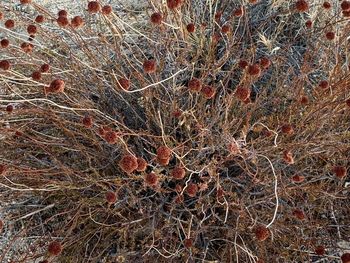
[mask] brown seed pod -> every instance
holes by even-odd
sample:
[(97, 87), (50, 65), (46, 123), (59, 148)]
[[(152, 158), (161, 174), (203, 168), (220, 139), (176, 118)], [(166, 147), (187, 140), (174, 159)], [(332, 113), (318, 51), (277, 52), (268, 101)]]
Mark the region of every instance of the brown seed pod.
[(302, 96), (299, 101), (300, 101), (301, 104), (304, 105), (309, 103), (309, 100), (307, 96)]
[(33, 80), (38, 81), (40, 81), (42, 77), (41, 72), (39, 71), (34, 71), (31, 76)]
[(340, 179), (344, 178), (347, 174), (347, 170), (346, 167), (342, 166), (334, 166), (332, 169), (332, 171), (336, 177), (340, 178)]
[(45, 21), (45, 17), (42, 15), (37, 15), (35, 19), (35, 22), (38, 23), (43, 23)]
[(156, 25), (158, 25), (162, 24), (163, 18), (162, 14), (158, 12), (156, 12), (152, 14), (150, 18), (151, 22)]
[(167, 7), (172, 10), (177, 8), (181, 6), (182, 2), (182, 0), (167, 0)]
[(319, 82), (319, 87), (323, 89), (327, 89), (329, 86), (329, 82), (327, 80), (323, 80)]
[(11, 29), (15, 27), (15, 23), (14, 20), (10, 19), (8, 19), (4, 24), (7, 29)]
[(235, 91), (234, 96), (238, 99), (243, 102), (247, 100), (249, 98), (250, 98), (251, 91), (250, 89), (246, 87), (238, 86)]
[(341, 9), (344, 11), (350, 11), (350, 1), (349, 1), (343, 0), (345, 1), (342, 1), (341, 5)]
[(238, 66), (242, 69), (244, 69), (250, 64), (245, 60), (240, 60), (238, 64), (240, 65)]
[(288, 123), (284, 124), (281, 127), (282, 134), (283, 133), (287, 135), (291, 135), (294, 134), (294, 130), (292, 125)]
[(101, 8), (100, 4), (96, 1), (90, 1), (88, 4), (88, 12), (92, 14), (94, 13), (98, 13), (101, 9)]
[(305, 220), (306, 218), (305, 214), (302, 210), (298, 209), (294, 209), (296, 210), (293, 210), (292, 215), (296, 218), (300, 220)]
[(2, 48), (5, 48), (9, 47), (10, 42), (9, 41), (8, 39), (2, 39), (0, 42), (0, 44)]
[(151, 60), (145, 60), (143, 64), (143, 69), (145, 72), (146, 73), (154, 73), (156, 70), (156, 61), (153, 59), (149, 59)]
[(158, 180), (158, 176), (153, 172), (146, 174), (144, 178), (145, 183), (149, 186), (155, 187), (156, 186), (157, 186), (159, 181)]
[(11, 67), (11, 65), (9, 61), (7, 60), (1, 60), (0, 63), (0, 69), (5, 70), (9, 70)]
[(20, 0), (20, 3), (23, 4), (29, 4), (33, 1), (31, 0)]
[(271, 64), (271, 63), (270, 59), (266, 57), (262, 57), (259, 61), (260, 66), (265, 69), (269, 68)]
[(184, 247), (189, 248), (193, 247), (193, 240), (190, 238), (186, 238), (184, 241)]
[(305, 23), (305, 25), (307, 28), (311, 28), (312, 26), (312, 21), (311, 20), (307, 20)]
[(240, 6), (241, 7), (237, 8), (233, 11), (233, 16), (238, 17), (240, 17), (244, 15), (244, 7)]
[(61, 243), (57, 241), (52, 241), (48, 246), (48, 250), (49, 254), (54, 255), (52, 256), (57, 256), (61, 253), (63, 249)]
[(195, 197), (198, 191), (198, 187), (197, 184), (191, 183), (190, 182), (187, 186), (186, 191), (188, 195), (188, 196), (193, 197)]
[(262, 225), (261, 225), (257, 227), (256, 226), (254, 233), (255, 231), (255, 236), (258, 241), (264, 241), (270, 236), (270, 232), (268, 228)]
[(117, 133), (117, 132), (110, 130), (109, 131), (105, 131), (105, 135), (104, 133), (103, 137), (107, 143), (112, 144), (112, 145), (116, 143), (119, 137)]
[(146, 160), (142, 158), (137, 158), (137, 161), (138, 165), (136, 169), (138, 172), (142, 172), (145, 171), (148, 165)]
[(111, 14), (113, 10), (111, 6), (110, 5), (106, 5), (104, 6), (103, 6), (101, 11), (103, 15), (109, 15)]
[(252, 76), (259, 76), (261, 72), (259, 64), (253, 64), (249, 65), (247, 69), (247, 73)]
[(206, 99), (210, 99), (214, 97), (216, 92), (214, 88), (213, 87), (208, 85), (204, 85), (201, 90), (201, 92), (204, 96)]
[(329, 41), (330, 39), (330, 41), (335, 39), (335, 33), (331, 31), (327, 32), (326, 32), (325, 36)]
[(69, 25), (69, 21), (67, 17), (65, 16), (59, 16), (56, 21), (57, 21), (57, 24), (61, 27), (67, 27)]
[(59, 18), (60, 16), (65, 17), (69, 16), (68, 15), (68, 12), (65, 10), (60, 10), (58, 13)]
[(308, 11), (309, 7), (309, 5), (307, 1), (303, 0), (299, 0), (295, 3), (295, 7), (298, 12), (304, 12)]
[(305, 179), (305, 177), (297, 174), (292, 177), (292, 181), (295, 183), (302, 183)]
[(63, 80), (59, 79), (57, 79), (53, 80), (50, 84), (50, 90), (54, 93), (59, 93), (64, 91), (65, 86), (65, 82)]
[(129, 174), (133, 172), (137, 169), (138, 165), (137, 158), (133, 155), (129, 154), (125, 154), (121, 159), (118, 164), (119, 166), (124, 172)]
[(199, 92), (202, 88), (202, 84), (200, 80), (196, 78), (192, 78), (188, 83), (188, 87), (191, 91), (195, 92)]
[(6, 172), (7, 168), (4, 164), (0, 164), (0, 175), (4, 174)]
[(45, 73), (49, 71), (50, 69), (50, 65), (48, 64), (43, 64), (42, 66), (41, 64), (40, 71), (43, 73)]
[(221, 27), (221, 31), (223, 34), (227, 34), (231, 31), (231, 27), (228, 25), (224, 25)]
[(324, 7), (322, 8), (329, 9), (331, 8), (331, 4), (329, 2), (325, 1), (322, 6)]
[(350, 253), (344, 253), (341, 257), (342, 263), (350, 263)]
[(33, 45), (31, 43), (24, 42), (21, 44), (21, 48), (25, 53), (29, 53), (32, 52), (33, 48)]
[(28, 25), (27, 30), (28, 34), (33, 35), (35, 35), (37, 32), (37, 27), (34, 25)]
[(158, 163), (159, 164), (163, 166), (167, 166), (169, 163), (170, 162), (170, 158), (161, 158), (157, 157), (157, 159), (156, 159)]
[(346, 105), (350, 108), (350, 98), (345, 101)]
[(93, 120), (91, 116), (87, 115), (85, 115), (82, 119), (82, 123), (85, 127), (90, 128), (93, 126)]
[(14, 108), (12, 104), (10, 104), (6, 106), (6, 112), (11, 113), (13, 112)]
[(171, 157), (171, 149), (165, 146), (161, 146), (157, 148), (157, 157), (161, 159), (166, 159)]
[(117, 197), (116, 193), (112, 191), (108, 191), (107, 193), (106, 191), (105, 197), (106, 201), (111, 204), (115, 203), (117, 201)]
[(184, 168), (180, 167), (176, 167), (172, 170), (171, 175), (172, 177), (177, 180), (181, 180), (185, 177), (186, 173)]
[(84, 21), (82, 17), (80, 16), (74, 16), (76, 17), (72, 18), (71, 22), (71, 26), (74, 28), (79, 28), (83, 26), (84, 25)]
[(4, 227), (4, 224), (2, 220), (0, 218), (0, 233), (1, 233)]
[(324, 246), (320, 245), (316, 247), (315, 250), (315, 254), (319, 255), (320, 256), (324, 255), (326, 252), (326, 250)]
[(189, 33), (191, 33), (195, 32), (195, 25), (192, 23), (188, 23), (190, 24), (187, 24), (186, 28)]
[(291, 151), (287, 150), (286, 149), (283, 153), (283, 157), (284, 161), (288, 164), (294, 164), (294, 159)]
[(125, 78), (119, 78), (118, 81), (117, 86), (118, 84), (118, 88), (128, 91), (130, 87), (130, 80), (129, 80)]

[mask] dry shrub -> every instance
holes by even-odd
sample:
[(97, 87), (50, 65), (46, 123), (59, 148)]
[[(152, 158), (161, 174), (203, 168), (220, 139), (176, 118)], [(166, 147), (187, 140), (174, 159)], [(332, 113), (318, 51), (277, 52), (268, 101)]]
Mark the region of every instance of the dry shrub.
[[(79, 8), (78, 17), (62, 9), (57, 16), (33, 1), (27, 1), (25, 13), (13, 8), (19, 1), (0, 5), (2, 37), (11, 44), (1, 49), (0, 87), (1, 118), (0, 199), (15, 202), (25, 201), (30, 205), (15, 209), (8, 207), (3, 232), (24, 226), (7, 244), (0, 257), (11, 256), (16, 263), (40, 259), (64, 262), (99, 262), (104, 259), (131, 262), (210, 262), (263, 262), (309, 262), (314, 260), (340, 258), (339, 242), (349, 237), (349, 191), (347, 186), (350, 149), (349, 123), (350, 119), (348, 47), (348, 20), (338, 2), (326, 9), (320, 4), (311, 4), (306, 1), (252, 1), (241, 6), (241, 1), (156, 1), (138, 12), (103, 5), (108, 1), (93, 1)], [(14, 246), (18, 238), (35, 236), (28, 251), (22, 252)], [(327, 79), (327, 85), (319, 84)]]

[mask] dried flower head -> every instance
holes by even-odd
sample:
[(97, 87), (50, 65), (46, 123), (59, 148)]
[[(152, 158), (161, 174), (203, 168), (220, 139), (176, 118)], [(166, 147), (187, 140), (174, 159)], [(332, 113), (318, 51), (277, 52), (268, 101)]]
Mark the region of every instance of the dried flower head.
[(247, 100), (249, 97), (250, 99), (251, 90), (247, 87), (238, 86), (235, 91), (234, 96), (238, 99), (243, 102)]
[(300, 183), (304, 181), (305, 179), (305, 177), (297, 174), (292, 177), (292, 181), (295, 183)]
[(7, 60), (1, 60), (0, 63), (0, 69), (5, 70), (9, 70), (11, 67), (11, 65), (9, 61)]
[(2, 39), (0, 42), (1, 47), (3, 48), (7, 48), (8, 47), (10, 43), (8, 39)]
[(0, 175), (4, 174), (7, 168), (6, 167), (4, 164), (0, 164)]
[(87, 115), (85, 115), (82, 119), (82, 123), (85, 127), (90, 128), (93, 126), (93, 120), (91, 116)]
[(110, 131), (105, 131), (105, 135), (104, 133), (103, 137), (107, 143), (111, 144), (115, 144), (116, 143), (118, 139), (118, 135), (117, 132), (109, 130)]
[(345, 101), (346, 105), (350, 108), (350, 98)]
[(281, 127), (282, 134), (283, 133), (287, 135), (291, 135), (294, 134), (294, 130), (292, 125), (288, 123), (284, 124)]
[(34, 25), (28, 25), (27, 30), (28, 34), (33, 35), (35, 35), (37, 32), (37, 27)]
[(158, 176), (153, 172), (146, 174), (144, 178), (145, 183), (148, 185), (153, 187), (158, 185)]
[(326, 0), (323, 4), (323, 8), (328, 9), (332, 8), (331, 7), (331, 4), (327, 1)]
[(350, 11), (350, 1), (345, 0), (343, 1), (342, 1), (341, 5), (341, 9), (344, 11)]
[(91, 13), (97, 13), (101, 10), (101, 6), (100, 6), (99, 2), (95, 1), (90, 1), (88, 4), (88, 12)]
[(192, 78), (188, 83), (188, 87), (191, 91), (195, 92), (199, 92), (202, 88), (202, 84), (200, 80), (196, 78)]
[(231, 28), (230, 26), (226, 24), (227, 25), (223, 25), (221, 28), (221, 32), (225, 34), (228, 34), (230, 32)]
[(307, 28), (311, 28), (312, 26), (312, 21), (311, 20), (307, 20), (305, 23), (305, 25)]
[(40, 71), (43, 73), (45, 73), (49, 71), (50, 69), (50, 65), (48, 64), (43, 64), (42, 66), (41, 64)]
[(125, 78), (119, 78), (117, 81), (118, 88), (128, 91), (130, 87), (130, 80)]
[(10, 104), (6, 106), (6, 112), (11, 113), (13, 112), (14, 108), (12, 104)]
[(186, 238), (184, 241), (184, 247), (189, 248), (193, 247), (193, 240), (190, 238)]
[(56, 93), (60, 93), (64, 91), (65, 86), (65, 82), (63, 80), (59, 79), (56, 79), (51, 82), (49, 87), (51, 92)]
[(43, 23), (45, 21), (45, 17), (42, 15), (37, 15), (35, 19), (35, 22), (38, 23)]
[(182, 180), (185, 176), (186, 173), (184, 168), (180, 167), (176, 167), (172, 170), (171, 175), (172, 177), (177, 180)]
[(40, 81), (42, 77), (41, 72), (39, 71), (34, 71), (31, 76), (33, 80), (38, 81)]
[(347, 175), (347, 171), (346, 167), (342, 166), (335, 166), (332, 168), (332, 172), (336, 175), (335, 176), (341, 179), (345, 177)]
[(67, 17), (68, 16), (68, 12), (65, 10), (61, 10), (58, 12), (58, 16), (61, 17), (62, 16), (63, 17)]
[(59, 26), (62, 27), (67, 27), (69, 25), (69, 21), (67, 17), (65, 16), (59, 16), (56, 21)]
[(162, 24), (163, 18), (162, 14), (158, 12), (156, 12), (152, 14), (150, 18), (151, 22), (154, 24), (158, 25)]
[(294, 164), (294, 159), (291, 151), (287, 150), (286, 149), (283, 153), (283, 157), (284, 161), (288, 164)]
[(148, 164), (147, 163), (145, 159), (141, 158), (137, 158), (137, 161), (138, 165), (136, 169), (138, 172), (142, 172), (146, 170)]
[(129, 154), (125, 154), (121, 159), (118, 164), (121, 169), (125, 172), (129, 174), (133, 172), (137, 169), (138, 165), (137, 158), (133, 155)]
[(315, 250), (315, 254), (319, 255), (320, 256), (324, 255), (326, 251), (324, 246), (320, 245), (316, 247)]
[(330, 41), (335, 39), (335, 33), (331, 31), (327, 32), (326, 32), (325, 36), (329, 41), (330, 39)]
[(15, 27), (15, 23), (14, 20), (10, 19), (8, 19), (4, 24), (7, 29), (11, 29)]
[(195, 32), (195, 25), (192, 23), (188, 23), (190, 24), (187, 24), (186, 28), (189, 33), (191, 33)]
[(249, 65), (247, 69), (247, 73), (252, 76), (259, 76), (261, 72), (261, 70), (259, 64), (252, 64), (250, 65)]
[(107, 193), (106, 191), (105, 197), (106, 201), (111, 204), (115, 203), (117, 201), (117, 197), (116, 193), (112, 191), (108, 191)]
[(270, 232), (268, 228), (262, 225), (261, 225), (257, 227), (256, 226), (254, 233), (255, 231), (255, 236), (258, 241), (264, 241), (270, 236)]
[(204, 96), (206, 99), (210, 99), (214, 97), (216, 92), (214, 88), (213, 87), (208, 85), (204, 85), (201, 90), (201, 92)]
[(233, 11), (233, 15), (236, 17), (240, 17), (243, 16), (244, 12), (244, 7), (240, 6), (241, 7), (237, 8)]
[(319, 87), (323, 89), (327, 89), (329, 86), (329, 82), (327, 80), (323, 80), (319, 82)]
[(52, 241), (48, 246), (48, 250), (49, 254), (54, 255), (52, 256), (57, 256), (61, 253), (63, 248), (62, 247), (61, 243), (57, 241)]
[(197, 184), (191, 183), (190, 182), (187, 186), (186, 191), (188, 195), (188, 196), (193, 197), (195, 197), (198, 191), (198, 187)]
[(24, 42), (21, 44), (21, 48), (25, 53), (29, 53), (32, 52), (33, 48), (33, 45), (31, 43)]
[(157, 148), (157, 157), (161, 159), (166, 159), (171, 157), (171, 149), (165, 146), (161, 146)]
[(20, 0), (20, 3), (23, 4), (29, 4), (33, 1), (31, 0)]
[(304, 105), (309, 103), (309, 98), (306, 96), (302, 96), (299, 101), (300, 101), (300, 103)]
[(309, 5), (307, 1), (303, 0), (299, 0), (295, 3), (295, 7), (298, 12), (304, 12), (308, 11), (309, 7)]
[(271, 64), (271, 63), (270, 59), (266, 57), (262, 57), (259, 61), (260, 66), (265, 69), (269, 68)]
[(143, 64), (143, 68), (146, 73), (154, 73), (156, 70), (156, 61), (153, 59), (149, 59), (151, 60), (145, 60)]
[(350, 263), (350, 253), (344, 253), (341, 257), (342, 263)]
[(244, 69), (250, 64), (245, 60), (240, 60), (238, 64), (240, 65), (238, 66), (242, 69)]
[(101, 11), (103, 15), (109, 15), (111, 14), (113, 10), (111, 6), (110, 5), (106, 5), (104, 6), (103, 6)]
[(71, 26), (74, 28), (79, 28), (83, 26), (84, 25), (84, 21), (82, 17), (80, 16), (74, 16), (76, 17), (72, 18), (71, 22)]
[(167, 4), (168, 8), (172, 10), (173, 9), (175, 9), (181, 6), (182, 2), (182, 0), (167, 0)]
[(300, 220), (305, 220), (306, 218), (305, 214), (302, 210), (298, 209), (294, 209), (296, 210), (293, 210), (292, 215), (296, 218)]
[(158, 163), (159, 164), (163, 166), (167, 166), (169, 164), (170, 160), (170, 158), (161, 158), (157, 157), (156, 159)]

